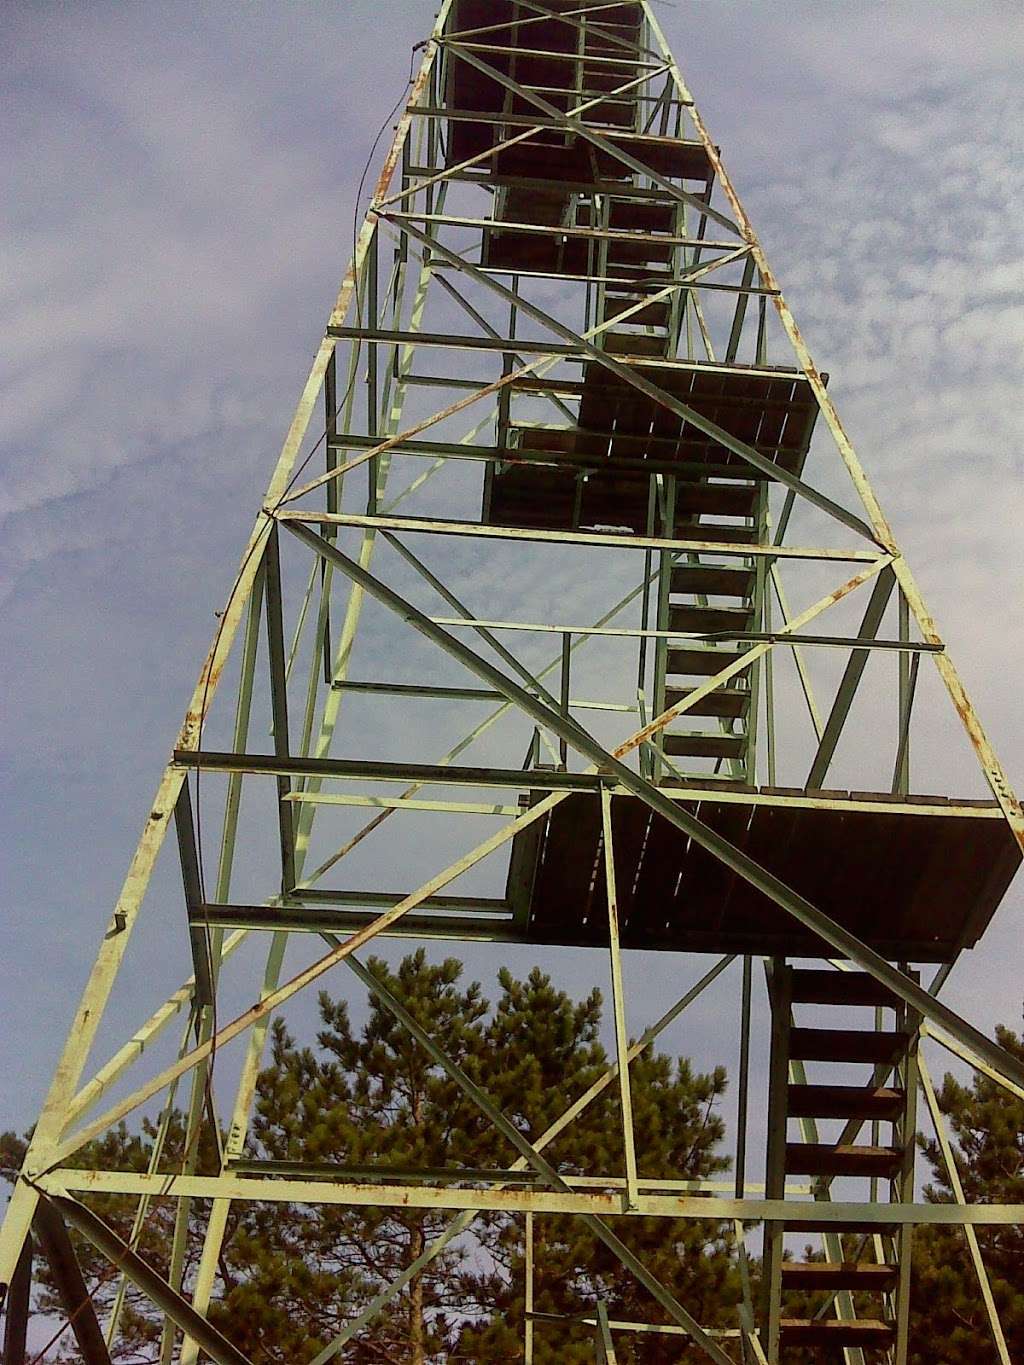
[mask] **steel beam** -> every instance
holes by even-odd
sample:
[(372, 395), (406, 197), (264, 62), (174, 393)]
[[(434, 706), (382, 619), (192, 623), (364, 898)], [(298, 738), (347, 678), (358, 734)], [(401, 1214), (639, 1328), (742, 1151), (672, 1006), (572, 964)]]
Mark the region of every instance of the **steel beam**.
[[(859, 647), (852, 650), (808, 775), (805, 786), (812, 789), (822, 789), (830, 765), (857, 692), (870, 652), (868, 648)], [(895, 575), (891, 569), (886, 569), (876, 579), (858, 634), (859, 639), (874, 643), (895, 584)]]
[[(503, 692), (525, 712), (563, 738), (585, 758), (681, 830), (840, 953), (854, 961), (914, 1009), (967, 1043), (979, 1056), (1024, 1084), (1024, 1064), (905, 976), (882, 957), (695, 816), (682, 809), (610, 753), (575, 722), (554, 712), (456, 639), (342, 553), (298, 523), (290, 522), (288, 527), (315, 552), (326, 556), (374, 597), (492, 686)], [(637, 744), (664, 725), (677, 706), (635, 736)]]
[(4, 1315), (4, 1330), (2, 1348), (2, 1365), (26, 1365), (26, 1353), (27, 1331), (31, 1308), (32, 1271), (34, 1247), (31, 1233), (25, 1240), (21, 1255), (3, 1305)]
[[(217, 1365), (252, 1365), (251, 1361), (213, 1327), (133, 1250), (127, 1246), (105, 1222), (83, 1204), (64, 1195), (51, 1195), (49, 1199), (56, 1214), (69, 1223), (109, 1261), (123, 1271), (162, 1312), (183, 1330), (187, 1331)], [(95, 1357), (96, 1361), (109, 1365), (109, 1357), (103, 1344), (104, 1355)], [(166, 1189), (168, 1182), (166, 1174), (158, 1177)], [(92, 1357), (85, 1358), (92, 1365)]]
[(33, 1227), (40, 1249), (47, 1260), (57, 1293), (85, 1365), (111, 1365), (111, 1359), (97, 1316), (93, 1297), (86, 1284), (66, 1226), (62, 1208), (54, 1201), (44, 1199), (39, 1201), (33, 1222)]
[[(529, 1212), (541, 1215), (575, 1214), (722, 1221), (740, 1219), (751, 1224), (775, 1219), (820, 1224), (823, 1230), (856, 1221), (884, 1227), (891, 1224), (921, 1226), (1012, 1226), (1024, 1221), (1024, 1204), (949, 1204), (749, 1198), (742, 1200), (711, 1195), (640, 1194), (637, 1210), (625, 1211), (623, 1191), (549, 1190), (518, 1186), (504, 1190), (399, 1184), (293, 1180), (224, 1174), (217, 1176), (184, 1176), (173, 1179), (173, 1193), (203, 1199), (239, 1199), (257, 1202), (363, 1207), (447, 1208), (452, 1210)], [(158, 1194), (167, 1187), (168, 1175), (58, 1167), (39, 1179), (39, 1189), (53, 1196), (69, 1191), (121, 1194)]]

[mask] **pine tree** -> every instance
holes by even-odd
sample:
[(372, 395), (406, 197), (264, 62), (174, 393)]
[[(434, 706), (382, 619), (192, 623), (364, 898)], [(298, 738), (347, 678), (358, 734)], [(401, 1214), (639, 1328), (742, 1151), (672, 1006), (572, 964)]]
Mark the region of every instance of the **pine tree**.
[[(920, 1228), (915, 1236), (912, 1338), (912, 1365), (925, 1365), (940, 1360), (946, 1365), (993, 1365), (999, 1361), (986, 1312), (962, 1231), (957, 1228)], [(967, 1203), (1024, 1203), (1024, 1103), (984, 1076), (976, 1074), (967, 1086), (948, 1073), (936, 1097), (954, 1138), (954, 1157)], [(977, 1226), (976, 1231), (1012, 1361), (1024, 1360), (1024, 1229), (1019, 1225)], [(935, 1203), (950, 1203), (954, 1197), (937, 1141), (921, 1138), (921, 1146), (932, 1168), (932, 1183), (925, 1188), (925, 1199)], [(1024, 1040), (1008, 1028), (997, 1029), (998, 1042), (1015, 1056), (1024, 1059)]]
[[(346, 1005), (323, 994), (316, 1044), (300, 1046), (280, 1019), (272, 1027), (270, 1060), (259, 1078), (247, 1157), (261, 1161), (313, 1163), (351, 1179), (364, 1167), (381, 1167), (390, 1182), (411, 1170), (473, 1169), (506, 1170), (519, 1154), (374, 995), (363, 1023), (354, 1028)], [(256, 1362), (283, 1362), (310, 1358), (443, 1231), (453, 1216), (445, 1211), (326, 1205), (234, 1205), (225, 1241), (211, 1317)], [(476, 984), (463, 985), (458, 961), (432, 964), (418, 951), (393, 970), (374, 958), (366, 965), (528, 1138), (537, 1139), (605, 1069), (609, 1059), (600, 1040), (602, 1005), (597, 991), (575, 1002), (537, 968), (522, 982), (503, 970), (493, 1010)], [(449, 1245), (345, 1349), (339, 1360), (350, 1365), (424, 1365), (461, 1360), (490, 1365), (523, 1358), (523, 1217), (493, 1214), (476, 1218), (469, 1232)], [(642, 1177), (705, 1178), (728, 1167), (718, 1150), (725, 1129), (716, 1109), (725, 1087), (724, 1071), (695, 1075), (688, 1063), (648, 1051), (630, 1067)], [(665, 1321), (665, 1315), (608, 1250), (577, 1219), (536, 1218), (536, 1310), (573, 1317), (592, 1312), (599, 1296), (616, 1318)], [(733, 1325), (739, 1288), (723, 1229), (715, 1223), (636, 1218), (616, 1221), (616, 1230), (701, 1322)], [(616, 1086), (610, 1085), (544, 1152), (567, 1175), (621, 1172), (624, 1163)], [(148, 1122), (137, 1135), (122, 1127), (78, 1154), (81, 1163), (141, 1171), (150, 1164), (155, 1129)], [(158, 1360), (160, 1331), (156, 1313), (132, 1290), (115, 1359), (132, 1363)], [(538, 1323), (536, 1360), (572, 1364), (593, 1359), (593, 1334), (579, 1325)], [(697, 1360), (677, 1336), (621, 1336), (617, 1343), (623, 1363)], [(139, 1247), (156, 1268), (167, 1273), (174, 1202), (153, 1201)], [(88, 1201), (127, 1238), (136, 1204), (131, 1199), (105, 1197)], [(185, 1286), (194, 1268), (209, 1204), (192, 1201)], [(161, 1170), (181, 1169), (182, 1116), (174, 1113)], [(110, 1268), (76, 1237), (87, 1282), (95, 1284)], [(3, 1173), (12, 1176), (24, 1147), (8, 1134)], [(118, 1280), (109, 1278), (95, 1295), (102, 1318)], [(199, 1169), (215, 1169), (213, 1143), (205, 1136)], [(74, 1344), (66, 1332), (53, 1359), (74, 1360)], [(44, 1284), (37, 1307), (54, 1312), (53, 1292)]]
[[(488, 1052), (505, 1063), (491, 1073), (491, 1092), (523, 1131), (536, 1140), (606, 1068), (609, 1060), (599, 1040), (601, 1000), (597, 990), (577, 1005), (536, 968), (523, 983), (503, 972), (499, 978), (503, 993), (487, 1029)], [(729, 1162), (716, 1152), (725, 1128), (714, 1107), (725, 1091), (725, 1070), (695, 1076), (688, 1062), (646, 1052), (629, 1068), (642, 1177), (692, 1179), (726, 1171)], [(593, 1311), (596, 1298), (603, 1298), (613, 1319), (665, 1322), (668, 1318), (608, 1248), (578, 1218), (535, 1218), (535, 1311), (574, 1317)], [(740, 1288), (722, 1227), (713, 1223), (636, 1218), (616, 1223), (616, 1232), (701, 1323), (714, 1325), (734, 1316)], [(467, 1324), (459, 1335), (458, 1358), (483, 1361), (519, 1359), (523, 1318), (524, 1219), (490, 1217), (482, 1237), (494, 1267), (480, 1293), (491, 1309), (478, 1323)], [(617, 1088), (611, 1085), (544, 1153), (565, 1175), (622, 1172), (624, 1163)], [(545, 1322), (534, 1329), (537, 1364), (593, 1360), (593, 1339), (577, 1327)], [(620, 1361), (681, 1361), (691, 1358), (676, 1336), (621, 1337), (616, 1345)]]
[[(372, 1165), (396, 1171), (485, 1164), (492, 1144), (483, 1117), (391, 1014), (373, 998), (366, 1024), (355, 1033), (346, 1005), (321, 994), (318, 1048), (298, 1047), (281, 1020), (274, 1023), (271, 1062), (259, 1078), (251, 1155), (264, 1160), (299, 1161), (354, 1171)], [(324, 1345), (389, 1281), (413, 1262), (450, 1221), (445, 1211), (399, 1210), (375, 1207), (274, 1207), (248, 1211), (225, 1254), (234, 1283), (228, 1283), (218, 1315), (243, 1349), (265, 1348), (272, 1359), (303, 1358)], [(448, 1309), (462, 1297), (460, 1271), (467, 1249), (454, 1245), (437, 1258), (373, 1324), (342, 1359), (362, 1362), (395, 1360), (420, 1365), (436, 1358), (444, 1346)], [(454, 1059), (479, 1071), (487, 1006), (476, 984), (459, 988), (460, 965), (454, 959), (432, 966), (421, 951), (405, 959), (393, 975), (381, 961), (371, 958), (367, 964)]]

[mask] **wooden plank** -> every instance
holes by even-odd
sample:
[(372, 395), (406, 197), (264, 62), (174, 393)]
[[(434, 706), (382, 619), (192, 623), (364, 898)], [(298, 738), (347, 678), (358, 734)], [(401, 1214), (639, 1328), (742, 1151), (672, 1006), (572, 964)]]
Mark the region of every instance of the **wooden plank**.
[(884, 1349), (891, 1344), (894, 1334), (892, 1326), (882, 1321), (869, 1319), (841, 1320), (823, 1318), (811, 1320), (782, 1319), (780, 1323), (781, 1341), (784, 1346), (862, 1347), (870, 1349)]
[(900, 1030), (862, 1030), (815, 1028), (794, 1028), (791, 1032), (791, 1056), (796, 1060), (853, 1063), (888, 1063), (895, 1060), (906, 1048), (908, 1035)]
[(869, 1262), (846, 1261), (833, 1263), (821, 1262), (787, 1262), (782, 1265), (783, 1287), (788, 1291), (821, 1291), (834, 1292), (843, 1288), (856, 1292), (888, 1293), (895, 1285), (898, 1273), (896, 1266)]
[(800, 1175), (892, 1178), (899, 1172), (903, 1159), (902, 1149), (894, 1147), (847, 1145), (831, 1145), (824, 1143), (786, 1143), (786, 1173)]
[(791, 1084), (788, 1090), (788, 1112), (791, 1117), (806, 1117), (843, 1119), (858, 1118), (882, 1121), (896, 1121), (901, 1115), (904, 1096), (901, 1090), (883, 1087), (812, 1084)]

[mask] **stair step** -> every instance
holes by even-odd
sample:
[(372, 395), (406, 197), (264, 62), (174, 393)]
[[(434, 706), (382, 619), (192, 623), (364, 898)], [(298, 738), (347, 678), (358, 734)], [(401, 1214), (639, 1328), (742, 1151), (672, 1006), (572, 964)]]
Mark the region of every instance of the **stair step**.
[[(732, 718), (742, 718), (746, 713), (752, 697), (750, 691), (719, 687), (688, 708), (687, 714), (697, 716), (710, 716)], [(688, 688), (665, 687), (665, 706), (673, 706), (687, 698), (696, 689)]]
[(707, 524), (690, 519), (679, 519), (675, 526), (675, 538), (685, 540), (696, 540), (718, 544), (729, 543), (744, 545), (757, 544), (758, 530), (753, 526)]
[(754, 614), (753, 606), (736, 607), (684, 605), (669, 604), (669, 629), (673, 631), (701, 633), (730, 631), (744, 634), (750, 628)]
[[(676, 565), (671, 571), (670, 585), (672, 594), (687, 593), (747, 598), (754, 592), (756, 574), (753, 569), (727, 567), (704, 564)], [(838, 973), (826, 973), (830, 975), (841, 975)]]
[(882, 1031), (803, 1028), (793, 1028), (790, 1032), (790, 1056), (796, 1060), (886, 1063), (892, 1062), (905, 1052), (909, 1037), (904, 1031)]
[(521, 222), (556, 227), (563, 224), (570, 199), (566, 191), (557, 186), (549, 189), (536, 187), (528, 190), (512, 187), (506, 192), (501, 222)]
[(610, 66), (602, 64), (590, 64), (584, 63), (582, 81), (584, 89), (588, 92), (610, 93), (637, 76), (635, 68)]
[[(626, 321), (630, 325), (647, 325), (664, 327), (668, 323), (669, 311), (668, 301), (659, 301), (646, 304), (635, 312), (631, 313)], [(606, 298), (603, 315), (605, 321), (614, 319), (637, 305), (641, 300), (627, 298)]]
[(786, 1143), (785, 1167), (787, 1174), (819, 1176), (868, 1176), (892, 1178), (901, 1170), (903, 1153), (900, 1148), (851, 1145), (831, 1145), (824, 1143)]
[(742, 651), (722, 649), (697, 649), (680, 647), (668, 649), (666, 667), (668, 675), (684, 675), (713, 676), (730, 664), (742, 657)]
[(615, 355), (634, 355), (646, 357), (663, 357), (667, 352), (668, 338), (664, 335), (650, 336), (638, 333), (609, 332), (604, 335), (603, 348), (607, 353)]
[(895, 1337), (892, 1325), (881, 1320), (861, 1319), (846, 1321), (825, 1318), (812, 1320), (794, 1319), (783, 1319), (779, 1322), (782, 1345), (829, 1346), (858, 1346), (878, 1349), (888, 1347)]
[(787, 1113), (792, 1117), (805, 1117), (847, 1119), (858, 1118), (867, 1120), (894, 1121), (901, 1117), (904, 1101), (904, 1092), (900, 1089), (881, 1087), (805, 1084), (801, 1085), (791, 1084), (788, 1088)]
[(810, 1220), (786, 1219), (785, 1224), (787, 1232), (815, 1235), (827, 1231), (839, 1234), (850, 1234), (868, 1236), (894, 1237), (899, 1229), (896, 1224), (883, 1224), (862, 1220), (851, 1219), (838, 1222), (829, 1221), (827, 1225)]
[(876, 1005), (893, 1007), (898, 1000), (888, 988), (867, 973), (852, 972), (824, 969), (794, 969), (791, 976), (792, 988), (792, 998), (795, 1003), (852, 1005)]
[(661, 268), (670, 265), (674, 248), (671, 243), (654, 238), (639, 236), (634, 240), (625, 240), (621, 238), (613, 238), (608, 241), (607, 262), (610, 269), (623, 265), (647, 265), (652, 263)]
[[(635, 120), (635, 104), (624, 100), (608, 100), (592, 106), (581, 116), (581, 120), (589, 125), (610, 126), (632, 132)], [(579, 102), (580, 97), (574, 90), (571, 104)], [(546, 96), (550, 101), (550, 94)]]
[(753, 516), (759, 496), (759, 486), (753, 483), (737, 482), (679, 482), (676, 491), (676, 514), (696, 513), (715, 516)]
[(609, 211), (609, 225), (614, 230), (622, 230), (671, 233), (674, 227), (675, 207), (671, 205), (619, 199), (612, 199)]
[(666, 732), (664, 738), (664, 748), (666, 753), (673, 756), (742, 759), (745, 753), (748, 740), (745, 734), (732, 735), (707, 733), (678, 733)]
[(844, 1262), (838, 1263), (812, 1262), (804, 1263), (786, 1262), (781, 1266), (783, 1289), (789, 1291), (847, 1290), (880, 1293), (890, 1292), (896, 1285), (898, 1274), (897, 1266), (867, 1262)]

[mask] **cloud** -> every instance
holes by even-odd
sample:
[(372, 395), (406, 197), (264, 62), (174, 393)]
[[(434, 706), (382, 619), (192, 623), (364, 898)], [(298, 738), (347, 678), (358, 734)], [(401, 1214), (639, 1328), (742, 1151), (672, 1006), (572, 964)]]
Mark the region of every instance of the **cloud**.
[[(209, 2), (14, 8), (6, 238), (3, 243), (6, 375), (0, 445), (8, 696), (6, 825), (18, 908), (13, 977), (29, 981), (54, 929), (64, 936), (52, 993), (24, 992), (7, 1108), (29, 1122), (87, 958), (112, 902), (160, 763), (164, 760), (348, 254), (356, 183), (377, 127), (400, 90), (429, 11), (411, 2), (389, 6), (387, 35), (371, 0), (340, 7), (247, 6), (243, 25), (234, 6)], [(1024, 771), (1011, 669), (1024, 644), (1020, 607), (1021, 423), (1020, 129), (1017, 73), (1024, 45), (1015, 7), (942, 5), (867, 3), (787, 6), (785, 24), (768, 7), (716, 4), (665, 11), (664, 23), (819, 362), (833, 373), (832, 390), (1011, 771)], [(527, 567), (513, 554), (449, 543), (416, 549), (483, 615), (585, 621), (625, 590), (626, 569), (539, 553)], [(169, 890), (139, 947), (110, 1039), (152, 999), (146, 974), (187, 971), (179, 899)], [(370, 611), (358, 668), (441, 676), (434, 651), (387, 631)], [(352, 713), (354, 742), (429, 759), (449, 740), (431, 721), (392, 728), (370, 707)], [(984, 1027), (1015, 1015), (1018, 894), (991, 938), (1002, 975), (979, 1005)], [(466, 472), (432, 485), (420, 508), (476, 504)], [(409, 869), (434, 869), (457, 835), (409, 848)], [(547, 660), (558, 639), (517, 637), (524, 660)], [(979, 975), (971, 962), (954, 979), (953, 1002), (965, 1005)], [(711, 1062), (725, 1028), (716, 1029), (686, 1034)], [(564, 956), (558, 970), (575, 985), (596, 968)], [(594, 695), (610, 695), (621, 677), (591, 667)], [(483, 752), (505, 762), (512, 743), (494, 733)], [(815, 478), (838, 488), (819, 442)], [(658, 1007), (675, 967), (658, 959)], [(418, 586), (416, 600), (444, 610)], [(372, 876), (375, 847), (359, 871)]]

